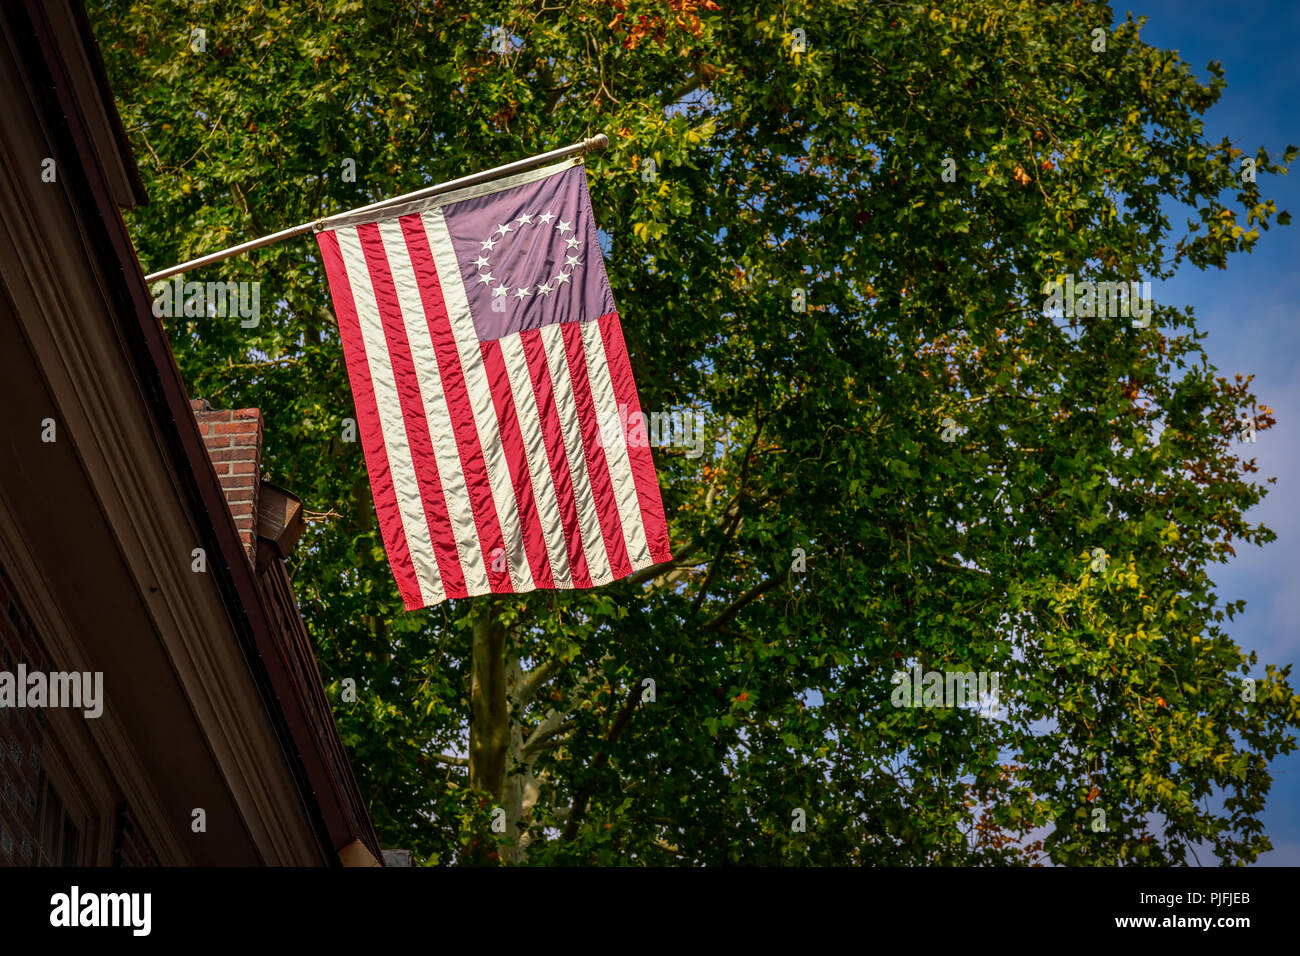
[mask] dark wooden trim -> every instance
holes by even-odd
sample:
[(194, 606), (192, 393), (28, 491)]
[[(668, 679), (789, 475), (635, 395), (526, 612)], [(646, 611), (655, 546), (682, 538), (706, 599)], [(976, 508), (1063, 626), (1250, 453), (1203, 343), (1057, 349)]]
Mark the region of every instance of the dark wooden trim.
[[(17, 51), (32, 85), (30, 92), (46, 120), (61, 179), (78, 202), (91, 252), (103, 271), (105, 299), (112, 307), (121, 337), (132, 357), (135, 374), (209, 555), (210, 565), (252, 675), (296, 781), (304, 812), (314, 825), (324, 855), (331, 865), (341, 865), (338, 851), (360, 838), (376, 858), (381, 856), (378, 839), (365, 807), (348, 806), (339, 789), (358, 797), (358, 789), (350, 771), (346, 781), (336, 781), (308, 719), (308, 704), (300, 697), (265, 608), (257, 582), (204, 446), (177, 366), (160, 322), (152, 313), (152, 301), (99, 154), (80, 109), (77, 91), (60, 54), (60, 45), (69, 41), (58, 36), (46, 9), (47, 0), (23, 0), (7, 7), (4, 14), (18, 36)], [(331, 719), (325, 733), (337, 741), (337, 728)], [(112, 108), (112, 100), (106, 89), (98, 92)]]

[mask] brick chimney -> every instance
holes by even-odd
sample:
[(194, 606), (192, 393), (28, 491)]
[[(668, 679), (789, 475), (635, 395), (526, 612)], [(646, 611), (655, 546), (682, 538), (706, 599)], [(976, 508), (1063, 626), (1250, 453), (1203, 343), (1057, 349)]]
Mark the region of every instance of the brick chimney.
[(263, 433), (263, 420), (259, 409), (214, 410), (204, 398), (191, 402), (203, 438), (250, 561), (256, 562), (260, 482), (260, 461)]

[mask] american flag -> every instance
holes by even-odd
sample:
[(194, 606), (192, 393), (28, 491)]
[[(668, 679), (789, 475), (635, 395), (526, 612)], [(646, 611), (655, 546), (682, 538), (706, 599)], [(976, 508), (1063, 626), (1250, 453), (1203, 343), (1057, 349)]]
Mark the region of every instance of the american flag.
[(333, 299), (381, 534), (407, 611), (472, 595), (600, 586), (672, 557), (654, 463), (645, 441), (628, 441), (627, 424), (641, 412), (632, 372), (604, 265), (581, 160), (566, 161), (381, 212), (379, 220), (338, 220), (317, 235)]

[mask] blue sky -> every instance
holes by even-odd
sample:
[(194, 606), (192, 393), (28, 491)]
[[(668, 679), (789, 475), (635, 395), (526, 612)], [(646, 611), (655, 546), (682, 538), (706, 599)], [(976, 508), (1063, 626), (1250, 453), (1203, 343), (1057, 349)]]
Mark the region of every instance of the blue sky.
[[(1227, 271), (1189, 268), (1152, 289), (1158, 301), (1195, 307), (1198, 327), (1210, 334), (1203, 346), (1221, 374), (1255, 374), (1254, 391), (1262, 404), (1272, 407), (1279, 424), (1258, 434), (1253, 453), (1261, 470), (1256, 479), (1278, 477), (1269, 495), (1248, 517), (1277, 531), (1279, 540), (1262, 548), (1238, 547), (1238, 558), (1211, 571), (1222, 601), (1246, 599), (1246, 611), (1227, 627), (1240, 646), (1259, 653), (1261, 674), (1265, 663), (1285, 664), (1300, 661), (1300, 421), (1299, 327), (1293, 320), (1300, 291), (1300, 218), (1295, 226), (1274, 227), (1263, 235), (1253, 255), (1230, 258)], [(1205, 115), (1206, 137), (1215, 143), (1225, 136), (1251, 156), (1261, 144), (1277, 159), (1289, 143), (1300, 144), (1300, 78), (1297, 74), (1295, 50), (1300, 39), (1300, 4), (1284, 0), (1237, 4), (1196, 0), (1144, 0), (1141, 6), (1114, 5), (1117, 20), (1128, 10), (1148, 18), (1141, 37), (1150, 45), (1177, 50), (1202, 81), (1210, 78), (1205, 66), (1213, 59), (1222, 63), (1228, 84), (1219, 103)], [(1263, 818), (1275, 849), (1260, 859), (1263, 865), (1300, 865), (1300, 752), (1273, 761), (1274, 786)], [(1300, 165), (1298, 159), (1288, 177), (1261, 177), (1261, 195), (1300, 217)], [(1181, 227), (1186, 216), (1171, 221)], [(1300, 679), (1300, 666), (1291, 683)]]

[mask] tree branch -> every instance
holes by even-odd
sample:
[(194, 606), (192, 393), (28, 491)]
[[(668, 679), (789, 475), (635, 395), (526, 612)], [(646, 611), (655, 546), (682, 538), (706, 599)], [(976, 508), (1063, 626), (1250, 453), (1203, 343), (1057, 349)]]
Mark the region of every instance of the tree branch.
[(702, 72), (696, 69), (686, 81), (672, 90), (660, 101), (664, 107), (670, 106), (697, 89), (704, 83)]
[(671, 560), (653, 565), (638, 571), (625, 580), (633, 586), (637, 586), (648, 580), (652, 580), (670, 572), (675, 569), (688, 566), (686, 559), (701, 549), (703, 544), (702, 539), (695, 539), (685, 547), (679, 550)]
[(526, 759), (542, 751), (561, 745), (564, 741), (557, 738), (578, 726), (575, 721), (564, 721), (553, 727), (542, 736), (538, 736), (542, 728), (538, 727), (525, 743), (522, 750), (522, 756)]
[(768, 591), (780, 586), (788, 577), (788, 572), (778, 572), (749, 590), (716, 617), (704, 626), (711, 628), (719, 627), (727, 622), (746, 606)]
[(934, 560), (937, 565), (946, 570), (957, 572), (964, 572), (977, 574), (985, 576), (991, 576), (990, 572), (979, 568), (971, 567), (952, 563), (940, 557), (935, 556)]
[(555, 673), (558, 667), (557, 662), (553, 659), (545, 662), (532, 670), (526, 677), (523, 683), (513, 694), (517, 706), (523, 707), (532, 701), (540, 689)]
[(768, 416), (757, 418), (755, 431), (745, 451), (738, 480), (736, 493), (725, 514), (731, 519), (724, 532), (724, 539), (709, 565), (709, 569), (692, 606), (692, 614), (698, 614), (714, 578), (720, 560), (733, 539), (741, 524), (740, 503), (744, 494), (751, 460)]
[[(599, 750), (591, 764), (593, 768), (604, 765), (607, 759), (608, 745), (618, 738), (629, 722), (632, 712), (640, 701), (641, 694), (639, 685), (635, 684), (630, 689), (627, 700), (602, 742)], [(594, 793), (596, 784), (594, 774), (575, 797), (572, 807), (562, 834), (563, 840), (570, 841), (576, 837), (579, 824), (585, 814), (590, 797)]]

